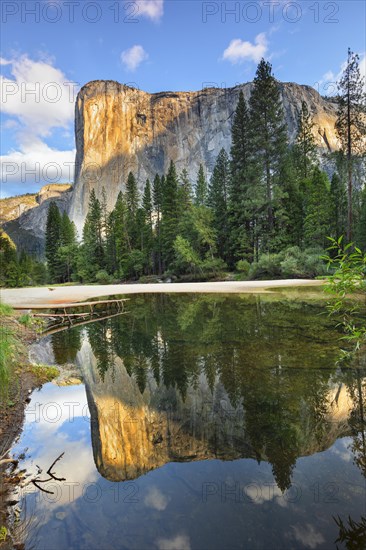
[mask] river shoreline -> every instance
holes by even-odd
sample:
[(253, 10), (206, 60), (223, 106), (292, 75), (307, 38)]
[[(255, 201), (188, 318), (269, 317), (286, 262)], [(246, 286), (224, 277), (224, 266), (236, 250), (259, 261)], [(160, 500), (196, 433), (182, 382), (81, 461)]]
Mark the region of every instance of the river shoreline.
[(262, 294), (269, 293), (281, 288), (314, 287), (320, 287), (325, 284), (325, 280), (291, 279), (284, 280), (252, 281), (233, 281), (189, 283), (164, 283), (144, 284), (92, 285), (32, 287), (13, 289), (1, 289), (1, 301), (17, 309), (30, 309), (37, 306), (53, 306), (66, 302), (71, 303), (98, 297), (103, 297), (117, 295), (149, 294), (154, 293), (185, 294), (189, 293), (252, 294)]

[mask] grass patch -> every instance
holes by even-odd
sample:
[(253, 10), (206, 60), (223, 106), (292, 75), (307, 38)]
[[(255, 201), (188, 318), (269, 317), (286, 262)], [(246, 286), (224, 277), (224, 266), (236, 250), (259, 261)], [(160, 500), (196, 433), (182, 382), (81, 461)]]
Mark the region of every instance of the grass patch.
[(2, 302), (0, 302), (0, 316), (8, 316), (12, 315), (13, 311), (13, 309), (8, 305)]
[(13, 332), (9, 327), (1, 325), (0, 328), (0, 399), (4, 398), (7, 394), (11, 374), (16, 356), (16, 350), (18, 342)]
[(59, 371), (58, 367), (41, 364), (37, 364), (31, 366), (30, 370), (36, 377), (39, 384), (43, 384), (51, 381), (59, 375)]
[(29, 314), (21, 314), (23, 315), (19, 316), (18, 321), (22, 324), (27, 327), (31, 327), (33, 323), (33, 319), (31, 315)]

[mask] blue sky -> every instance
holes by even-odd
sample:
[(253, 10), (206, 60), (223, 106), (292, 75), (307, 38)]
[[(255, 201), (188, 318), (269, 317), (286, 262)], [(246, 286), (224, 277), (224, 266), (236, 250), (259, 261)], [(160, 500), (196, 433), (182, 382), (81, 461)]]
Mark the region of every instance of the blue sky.
[(311, 85), (323, 94), (334, 94), (334, 83), (345, 60), (348, 46), (360, 54), (362, 70), (365, 74), (365, 3), (360, 0), (334, 1), (307, 1), (269, 0), (257, 1), (139, 0), (132, 1), (44, 0), (23, 2), (2, 0), (1, 64), (1, 114), (2, 196), (37, 191), (43, 183), (72, 180), (74, 152), (73, 118), (75, 97), (79, 87), (91, 80), (110, 79), (136, 86), (150, 92), (165, 90), (198, 90), (207, 85), (230, 86), (252, 80), (258, 62), (262, 56), (271, 61), (275, 75), (279, 80)]

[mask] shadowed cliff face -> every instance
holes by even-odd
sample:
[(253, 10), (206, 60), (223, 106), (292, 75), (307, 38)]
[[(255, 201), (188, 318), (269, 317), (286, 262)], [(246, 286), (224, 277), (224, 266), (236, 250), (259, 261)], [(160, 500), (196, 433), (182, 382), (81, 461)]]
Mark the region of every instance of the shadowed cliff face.
[[(179, 172), (186, 167), (193, 182), (196, 177), (200, 163), (207, 167), (208, 177), (212, 172), (216, 158), (222, 146), (229, 152), (231, 143), (231, 126), (240, 90), (244, 92), (245, 98), (250, 99), (251, 83), (227, 89), (210, 88), (195, 92), (166, 92), (151, 94), (111, 81), (93, 81), (83, 87), (78, 96), (75, 110), (76, 158), (75, 185), (70, 212), (72, 218), (80, 229), (86, 215), (90, 191), (93, 187), (99, 197), (104, 186), (107, 192), (108, 206), (113, 207), (118, 193), (127, 180), (127, 176), (130, 170), (138, 177), (139, 186), (143, 186), (147, 178), (153, 179), (155, 174), (166, 172), (171, 159), (176, 163)], [(293, 141), (297, 130), (297, 121), (302, 101), (306, 101), (315, 123), (313, 131), (320, 154), (338, 148), (334, 127), (336, 117), (334, 104), (326, 101), (312, 88), (291, 83), (281, 83), (280, 87), (289, 131), (289, 139)]]

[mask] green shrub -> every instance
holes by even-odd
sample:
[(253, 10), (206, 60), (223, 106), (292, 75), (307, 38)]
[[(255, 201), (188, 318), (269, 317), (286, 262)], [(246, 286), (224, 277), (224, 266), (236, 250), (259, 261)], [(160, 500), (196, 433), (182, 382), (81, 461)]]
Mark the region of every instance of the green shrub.
[(96, 281), (100, 284), (110, 284), (111, 282), (111, 277), (105, 270), (101, 270), (97, 272), (95, 276)]
[(244, 275), (248, 275), (250, 268), (250, 263), (246, 260), (239, 260), (236, 264), (236, 271), (237, 271)]
[(322, 259), (323, 250), (314, 247), (303, 250), (296, 246), (290, 247), (282, 251), (278, 254), (261, 254), (258, 261), (251, 264), (248, 275), (248, 279), (260, 279), (295, 278), (313, 278), (317, 276), (325, 275), (327, 271), (326, 265)]
[(259, 257), (258, 262), (254, 262), (251, 264), (248, 276), (249, 279), (257, 279), (261, 280), (268, 279), (276, 279), (280, 278), (282, 274), (279, 260), (278, 255), (274, 254), (264, 254)]

